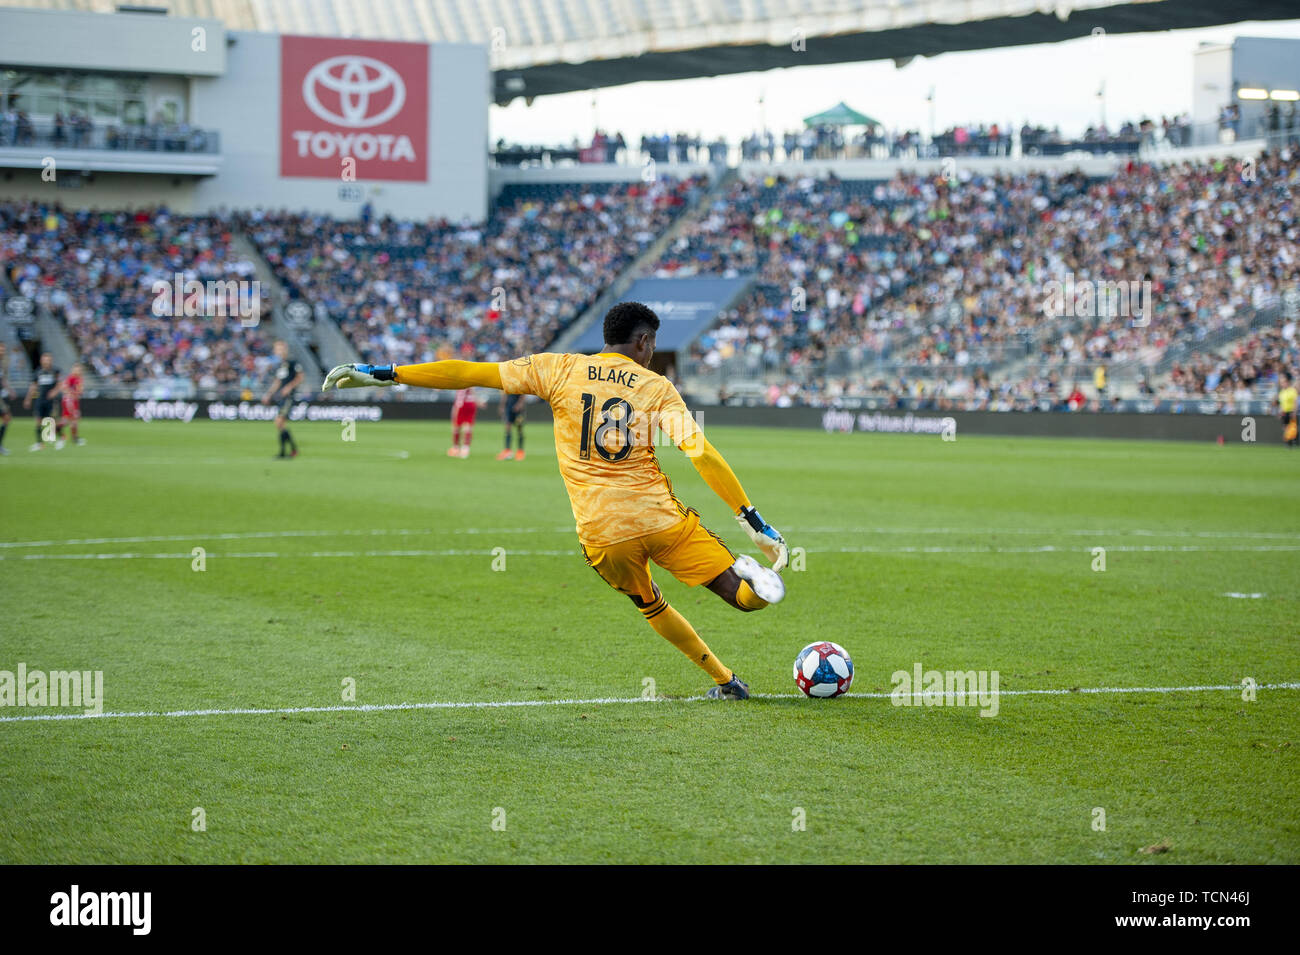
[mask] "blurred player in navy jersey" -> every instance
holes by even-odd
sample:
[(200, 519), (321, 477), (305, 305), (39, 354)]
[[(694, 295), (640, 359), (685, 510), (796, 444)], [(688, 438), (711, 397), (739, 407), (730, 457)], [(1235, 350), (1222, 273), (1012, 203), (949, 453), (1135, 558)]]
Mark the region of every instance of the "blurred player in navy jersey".
[[(501, 402), (502, 416), (505, 423), (504, 448), (497, 456), (497, 460), (521, 460), (525, 459), (524, 440), (524, 427), (526, 419), (525, 395), (514, 395), (503, 393)], [(516, 448), (512, 453), (512, 429), (517, 439)]]
[(273, 353), (280, 362), (275, 372), (273, 384), (262, 400), (263, 404), (278, 403), (279, 407), (275, 422), (280, 442), (279, 458), (296, 457), (300, 451), (287, 427), (287, 423), (294, 401), (294, 391), (303, 380), (304, 374), (300, 365), (290, 357), (287, 343), (281, 340), (274, 343)]
[(7, 428), (12, 418), (9, 402), (11, 398), (8, 379), (9, 360), (6, 346), (0, 342), (0, 455), (6, 455), (10, 452), (2, 446)]
[[(44, 434), (43, 423), (46, 419), (55, 420), (55, 400), (61, 391), (61, 372), (54, 365), (52, 353), (46, 352), (41, 355), (40, 361), (24, 402), (24, 409), (34, 407), (35, 430), (36, 440), (29, 450), (34, 452), (44, 449)], [(55, 449), (62, 448), (62, 440), (57, 440)]]

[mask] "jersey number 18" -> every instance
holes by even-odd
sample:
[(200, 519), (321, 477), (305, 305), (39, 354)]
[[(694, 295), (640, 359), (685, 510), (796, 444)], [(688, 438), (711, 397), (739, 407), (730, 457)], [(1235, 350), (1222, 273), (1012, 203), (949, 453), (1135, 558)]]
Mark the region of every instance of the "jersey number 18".
[[(631, 453), (632, 447), (629, 431), (634, 409), (624, 398), (612, 397), (603, 403), (599, 422), (596, 426), (593, 434), (592, 428), (596, 397), (588, 393), (582, 393), (583, 410), (579, 454), (580, 459), (589, 461), (593, 442), (597, 454), (605, 460), (612, 463), (620, 461)], [(615, 430), (619, 438), (617, 450), (611, 451), (607, 449), (606, 444), (611, 429)]]

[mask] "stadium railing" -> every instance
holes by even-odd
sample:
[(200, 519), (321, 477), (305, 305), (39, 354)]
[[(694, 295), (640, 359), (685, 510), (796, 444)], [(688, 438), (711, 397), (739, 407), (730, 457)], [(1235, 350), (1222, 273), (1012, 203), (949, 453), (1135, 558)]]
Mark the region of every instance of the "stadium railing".
[(219, 131), (186, 126), (136, 125), (78, 127), (70, 123), (60, 127), (51, 122), (21, 123), (0, 120), (0, 147), (21, 148), (57, 148), (133, 152), (178, 152), (214, 155), (222, 152)]
[[(1016, 128), (995, 135), (974, 131), (960, 138), (951, 130), (929, 136), (901, 131), (805, 143), (776, 134), (771, 146), (748, 137), (733, 142), (720, 139), (694, 141), (686, 149), (675, 142), (628, 143), (623, 147), (603, 146), (503, 144), (489, 150), (490, 161), (497, 167), (608, 165), (639, 166), (650, 160), (660, 164), (724, 164), (733, 168), (741, 163), (778, 165), (819, 160), (886, 159), (932, 160), (947, 157), (982, 158), (1049, 157), (1086, 154), (1098, 157), (1135, 155), (1154, 144), (1169, 147), (1201, 145), (1227, 141), (1218, 136), (1216, 124), (1194, 127), (1190, 124), (1175, 124), (1167, 132), (1157, 125), (1147, 130), (1067, 138), (1037, 128), (1027, 134)], [(1263, 137), (1263, 131), (1239, 124), (1238, 139)]]

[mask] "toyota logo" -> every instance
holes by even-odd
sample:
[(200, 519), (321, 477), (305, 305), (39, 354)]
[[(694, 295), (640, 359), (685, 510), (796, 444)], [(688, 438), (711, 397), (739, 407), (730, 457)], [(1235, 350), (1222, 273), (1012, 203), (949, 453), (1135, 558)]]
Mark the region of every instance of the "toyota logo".
[[(321, 61), (309, 70), (303, 81), (303, 97), (308, 108), (320, 118), (335, 125), (353, 128), (364, 128), (379, 125), (393, 118), (403, 108), (406, 93), (404, 83), (396, 70), (381, 61), (368, 57), (349, 55), (341, 55)], [(322, 88), (332, 92), (337, 99), (337, 111), (323, 106), (317, 92)], [(382, 103), (382, 94), (391, 89), (391, 100), (372, 115), (372, 103), (376, 98)]]

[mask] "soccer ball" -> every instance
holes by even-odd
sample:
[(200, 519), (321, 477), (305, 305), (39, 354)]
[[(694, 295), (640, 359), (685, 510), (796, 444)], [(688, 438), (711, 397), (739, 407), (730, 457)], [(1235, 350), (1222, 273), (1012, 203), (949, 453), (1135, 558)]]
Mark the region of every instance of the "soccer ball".
[(852, 684), (854, 668), (850, 656), (842, 647), (832, 642), (817, 642), (809, 645), (799, 652), (794, 663), (793, 672), (795, 683), (806, 696), (821, 698), (830, 698), (846, 693)]

